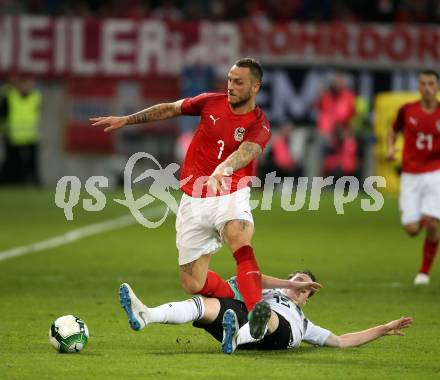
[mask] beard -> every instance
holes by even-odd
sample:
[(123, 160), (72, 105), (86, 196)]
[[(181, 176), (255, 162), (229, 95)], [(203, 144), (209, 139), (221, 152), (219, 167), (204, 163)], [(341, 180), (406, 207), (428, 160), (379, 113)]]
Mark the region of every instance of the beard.
[(436, 101), (436, 94), (428, 93), (424, 93), (426, 94), (422, 94), (422, 100), (427, 103), (430, 103)]
[(235, 102), (230, 102), (230, 106), (235, 109), (236, 108), (238, 108), (244, 105), (250, 100), (251, 96), (250, 91), (249, 93), (241, 98), (237, 98), (239, 99)]

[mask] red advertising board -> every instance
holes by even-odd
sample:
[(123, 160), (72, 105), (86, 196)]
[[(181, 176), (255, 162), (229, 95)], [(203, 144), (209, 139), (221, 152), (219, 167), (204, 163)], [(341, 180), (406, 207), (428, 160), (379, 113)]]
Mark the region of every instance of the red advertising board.
[(155, 20), (113, 19), (100, 20), (77, 18), (52, 18), (45, 16), (0, 16), (0, 74), (16, 70), (42, 76), (64, 77), (69, 76), (82, 77), (100, 76), (109, 77), (143, 77), (151, 75), (178, 75), (185, 65), (197, 62), (215, 63), (219, 70), (227, 68), (239, 54), (239, 39), (237, 26), (229, 24), (191, 23), (167, 23)]
[(234, 23), (188, 22), (171, 23), (152, 19), (121, 19), (53, 18), (46, 16), (0, 16), (0, 74), (15, 70), (28, 72), (41, 76), (63, 77), (67, 76), (82, 77), (145, 77), (153, 74), (177, 76), (185, 65), (200, 61), (214, 65), (219, 74), (224, 74), (236, 58), (252, 55), (265, 64), (302, 65), (306, 64), (321, 65), (343, 65), (347, 67), (361, 67), (389, 69), (404, 68), (437, 67), (440, 62), (440, 28), (432, 25), (425, 26), (366, 24), (308, 24), (292, 23), (270, 24), (247, 22)]

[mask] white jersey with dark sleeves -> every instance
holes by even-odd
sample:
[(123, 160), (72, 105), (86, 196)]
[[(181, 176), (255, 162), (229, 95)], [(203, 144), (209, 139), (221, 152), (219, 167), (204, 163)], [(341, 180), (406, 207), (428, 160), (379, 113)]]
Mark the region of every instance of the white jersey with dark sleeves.
[(305, 341), (310, 344), (323, 346), (331, 332), (314, 324), (306, 318), (301, 308), (290, 299), (286, 295), (281, 289), (270, 289), (266, 290), (263, 290), (263, 299), (270, 305), (271, 309), (285, 318), (290, 325), (292, 333), (292, 339), (289, 344), (289, 348), (294, 348), (300, 345), (301, 341)]

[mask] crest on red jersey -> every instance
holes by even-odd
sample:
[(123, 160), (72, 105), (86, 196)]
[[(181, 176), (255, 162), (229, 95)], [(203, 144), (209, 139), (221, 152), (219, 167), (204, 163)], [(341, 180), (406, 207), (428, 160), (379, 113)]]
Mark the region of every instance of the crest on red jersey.
[(234, 135), (234, 139), (239, 142), (243, 141), (245, 130), (243, 127), (238, 127), (240, 128), (236, 128)]
[(436, 127), (438, 132), (440, 132), (440, 120), (437, 120), (436, 123)]

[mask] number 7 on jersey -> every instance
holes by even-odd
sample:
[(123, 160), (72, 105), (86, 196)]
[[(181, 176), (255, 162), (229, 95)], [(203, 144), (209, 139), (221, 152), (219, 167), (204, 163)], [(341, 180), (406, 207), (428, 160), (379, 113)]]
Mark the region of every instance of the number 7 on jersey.
[(220, 145), (219, 150), (218, 157), (216, 158), (221, 159), (222, 154), (224, 150), (224, 146), (225, 144), (223, 140), (218, 140), (217, 143), (218, 144)]

